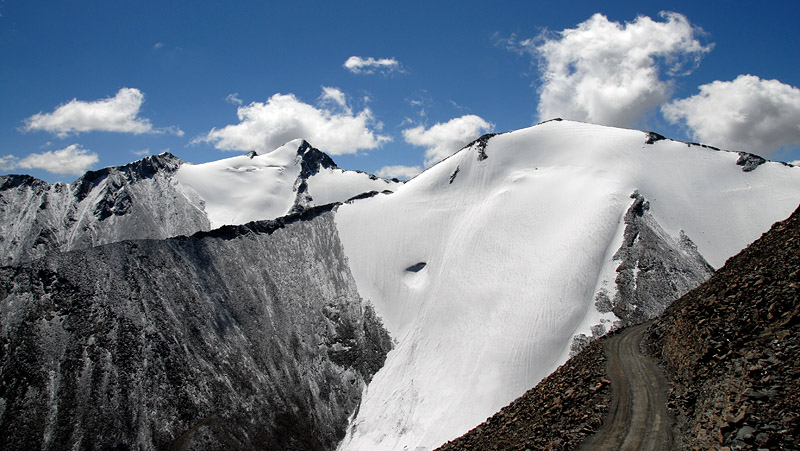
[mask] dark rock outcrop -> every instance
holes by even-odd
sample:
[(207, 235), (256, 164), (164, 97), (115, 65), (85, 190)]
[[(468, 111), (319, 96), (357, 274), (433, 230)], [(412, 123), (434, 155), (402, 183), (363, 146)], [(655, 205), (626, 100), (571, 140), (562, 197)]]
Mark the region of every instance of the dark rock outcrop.
[(338, 238), (330, 205), (277, 221), (265, 221), (167, 240), (128, 241), (54, 255), (16, 266), (0, 268), (0, 449), (227, 449), (316, 450), (332, 449), (343, 436), (349, 416), (357, 409), (364, 385), (381, 366), (392, 343), (373, 310), (359, 298)]
[(737, 165), (742, 166), (742, 171), (749, 172), (754, 170), (762, 164), (766, 163), (767, 160), (757, 155), (745, 152), (738, 152), (739, 156), (736, 163)]
[(647, 136), (647, 137), (645, 141), (645, 144), (653, 144), (658, 141), (664, 140), (668, 139), (666, 137), (662, 135), (652, 131), (647, 131), (645, 132)]
[(617, 271), (616, 283), (617, 291), (613, 301), (613, 312), (623, 321), (623, 325), (632, 325), (658, 316), (674, 301), (708, 279), (715, 271), (697, 251), (696, 246), (682, 231), (680, 238), (675, 240), (666, 233), (649, 212), (649, 202), (636, 191), (630, 196), (634, 201), (624, 217), (625, 227), (622, 245), (613, 258), (620, 261)]
[(467, 147), (476, 147), (478, 154), (477, 160), (480, 161), (487, 160), (488, 156), (485, 151), (489, 141), (491, 138), (497, 135), (496, 133), (488, 133), (490, 134), (485, 134), (466, 146)]
[(674, 301), (702, 283), (713, 274), (714, 270), (699, 253), (691, 239), (682, 230), (679, 238), (674, 238), (665, 232), (650, 212), (650, 203), (636, 190), (630, 197), (633, 201), (624, 217), (625, 226), (622, 243), (612, 259), (619, 262), (616, 269), (615, 292), (612, 296), (606, 288), (602, 288), (595, 294), (594, 303), (596, 309), (602, 313), (612, 312), (620, 319), (613, 324), (596, 324), (591, 329), (591, 335), (579, 334), (573, 338), (570, 356), (575, 355), (589, 342), (605, 334), (608, 330), (640, 323), (658, 316)]

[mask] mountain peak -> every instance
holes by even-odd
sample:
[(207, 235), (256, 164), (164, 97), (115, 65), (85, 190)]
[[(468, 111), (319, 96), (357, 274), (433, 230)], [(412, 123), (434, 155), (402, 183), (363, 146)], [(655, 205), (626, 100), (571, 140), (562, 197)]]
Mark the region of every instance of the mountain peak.
[(185, 162), (169, 152), (163, 152), (160, 154), (147, 156), (139, 160), (120, 166), (115, 166), (103, 168), (95, 171), (88, 171), (71, 184), (74, 192), (78, 200), (82, 200), (94, 187), (98, 186), (100, 182), (112, 174), (118, 174), (129, 182), (144, 179), (148, 179), (152, 178), (159, 172), (173, 173)]
[(316, 174), (322, 169), (338, 169), (338, 167), (331, 157), (325, 153), (313, 147), (311, 144), (304, 140), (302, 140), (301, 144), (298, 146), (297, 153), (300, 157), (301, 172), (300, 176), (304, 178), (310, 177)]

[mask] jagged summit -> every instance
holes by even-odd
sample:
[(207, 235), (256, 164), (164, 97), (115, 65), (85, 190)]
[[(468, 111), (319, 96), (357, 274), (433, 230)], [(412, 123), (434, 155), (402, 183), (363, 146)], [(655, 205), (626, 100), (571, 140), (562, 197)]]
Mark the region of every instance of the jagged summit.
[(116, 175), (123, 178), (128, 182), (134, 182), (141, 179), (152, 178), (160, 171), (168, 173), (174, 173), (185, 162), (169, 152), (164, 152), (160, 154), (147, 156), (139, 160), (121, 166), (109, 167), (94, 171), (88, 171), (70, 184), (71, 188), (75, 194), (79, 201), (84, 199), (92, 189), (100, 185), (103, 180), (110, 176)]
[(344, 201), (363, 192), (393, 190), (401, 184), (363, 173), (339, 169), (331, 157), (319, 150), (303, 139), (295, 139), (270, 152), (262, 154), (247, 154), (201, 164), (187, 164), (182, 166), (176, 175), (177, 180), (200, 198), (213, 227), (232, 224), (241, 224), (255, 220), (276, 218), (315, 205)]
[(298, 148), (297, 152), (301, 157), (302, 165), (301, 176), (307, 178), (317, 174), (322, 169), (338, 169), (338, 167), (331, 157), (325, 153), (315, 148), (304, 139)]

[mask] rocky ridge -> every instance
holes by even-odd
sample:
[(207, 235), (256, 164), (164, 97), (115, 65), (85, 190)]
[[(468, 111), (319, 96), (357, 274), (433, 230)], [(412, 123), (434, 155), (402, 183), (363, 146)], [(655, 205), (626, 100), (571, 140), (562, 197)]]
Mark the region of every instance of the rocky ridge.
[(156, 239), (188, 234), (210, 229), (210, 223), (203, 210), (202, 201), (173, 181), (173, 176), (183, 162), (172, 154), (162, 153), (126, 165), (88, 172), (70, 184), (57, 183), (53, 185), (32, 177), (14, 175), (0, 176), (0, 263), (6, 265), (39, 258), (50, 253), (84, 248), (129, 239)]
[(344, 434), (348, 418), (358, 407), (364, 386), (381, 366), (392, 343), (373, 310), (358, 295), (333, 223), (333, 204), (275, 221), (264, 221), (165, 240), (128, 241), (52, 255), (34, 261), (0, 269), (0, 449), (204, 449), (332, 450)]
[(612, 289), (613, 294), (603, 287), (595, 295), (595, 307), (601, 313), (612, 312), (617, 319), (613, 324), (600, 323), (592, 326), (592, 335), (578, 334), (573, 340), (570, 353), (575, 354), (590, 341), (604, 335), (609, 329), (633, 325), (657, 317), (673, 302), (711, 277), (714, 270), (697, 250), (696, 244), (681, 230), (679, 237), (673, 238), (664, 230), (650, 212), (650, 203), (636, 190), (630, 197), (633, 201), (623, 218), (625, 226), (621, 244), (613, 257), (614, 263), (618, 262), (612, 287), (608, 280), (604, 283)]

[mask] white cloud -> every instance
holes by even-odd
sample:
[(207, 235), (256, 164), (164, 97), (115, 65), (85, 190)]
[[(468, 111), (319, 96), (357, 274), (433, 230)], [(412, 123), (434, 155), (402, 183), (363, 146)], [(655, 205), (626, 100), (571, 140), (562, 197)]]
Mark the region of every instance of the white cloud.
[(337, 106), (343, 111), (347, 114), (352, 115), (352, 111), (347, 104), (345, 95), (342, 91), (337, 88), (322, 86), (323, 92), (320, 98), (321, 103), (324, 105), (332, 103)]
[(392, 166), (384, 166), (376, 172), (376, 175), (383, 178), (387, 178), (410, 179), (422, 172), (422, 168), (418, 166), (390, 165)]
[(142, 157), (150, 155), (151, 153), (149, 148), (145, 149), (137, 150), (131, 150), (131, 153), (136, 156)]
[[(316, 107), (300, 101), (292, 94), (282, 94), (278, 93), (269, 98), (266, 103), (256, 102), (238, 108), (237, 113), (239, 123), (226, 126), (220, 129), (214, 128), (206, 134), (196, 138), (192, 142), (211, 142), (217, 149), (242, 151), (253, 150), (261, 152), (270, 151), (293, 139), (302, 138), (332, 155), (355, 153), (360, 150), (377, 148), (386, 142), (392, 141), (390, 137), (378, 134), (382, 124), (375, 120), (370, 109), (366, 108), (356, 114), (349, 111), (334, 111), (323, 105)], [(333, 91), (340, 92), (334, 88), (327, 96), (323, 90), (322, 100), (338, 97)]]
[(607, 125), (634, 127), (640, 124), (644, 115), (669, 99), (673, 83), (661, 79), (660, 74), (664, 68), (668, 76), (689, 74), (712, 47), (702, 45), (696, 37), (704, 32), (690, 24), (686, 17), (678, 13), (662, 12), (663, 21), (659, 22), (645, 16), (639, 16), (632, 22), (623, 24), (612, 22), (599, 13), (574, 28), (517, 42), (513, 37), (505, 43), (507, 48), (524, 48), (540, 59), (541, 82), (538, 112), (540, 121), (558, 117)]
[(425, 156), (425, 166), (428, 167), (438, 162), (457, 151), (484, 133), (492, 130), (494, 125), (475, 115), (465, 115), (451, 120), (445, 123), (438, 123), (427, 129), (422, 125), (412, 128), (403, 130), (403, 135), (406, 142), (416, 146), (426, 147)]
[(158, 43), (154, 44), (153, 48), (156, 50), (161, 48), (164, 47), (165, 44), (162, 42), (156, 42)]
[(15, 170), (18, 166), (18, 158), (12, 155), (8, 155), (0, 157), (0, 171), (11, 171)]
[(382, 74), (387, 75), (393, 72), (403, 72), (399, 62), (394, 58), (381, 58), (377, 59), (372, 57), (364, 58), (357, 56), (350, 56), (343, 65), (346, 69), (355, 74), (372, 74), (377, 72)]
[(155, 129), (148, 119), (137, 117), (145, 96), (140, 90), (133, 88), (121, 88), (114, 97), (88, 102), (74, 99), (57, 107), (52, 113), (37, 113), (25, 120), (24, 131), (45, 131), (55, 134), (62, 139), (72, 133), (77, 134), (82, 132), (99, 131), (119, 132), (136, 134), (151, 133), (168, 133), (182, 136), (183, 132), (176, 127), (170, 127)]
[(690, 130), (695, 140), (733, 150), (745, 150), (762, 154), (767, 154), (782, 147), (800, 144), (800, 89), (783, 83), (777, 80), (764, 80), (752, 75), (741, 75), (731, 82), (717, 81), (699, 86), (700, 93), (690, 97), (673, 101), (662, 107), (662, 112), (666, 119), (673, 123), (684, 122)]
[(239, 97), (238, 92), (236, 92), (226, 96), (225, 99), (226, 102), (235, 105), (241, 105), (243, 104), (243, 100)]
[(63, 149), (52, 151), (48, 151), (41, 153), (33, 153), (21, 159), (11, 155), (0, 157), (0, 170), (7, 171), (12, 171), (19, 168), (24, 169), (41, 169), (56, 174), (68, 174), (79, 175), (84, 173), (99, 161), (97, 154), (82, 148), (77, 144), (72, 144)]

